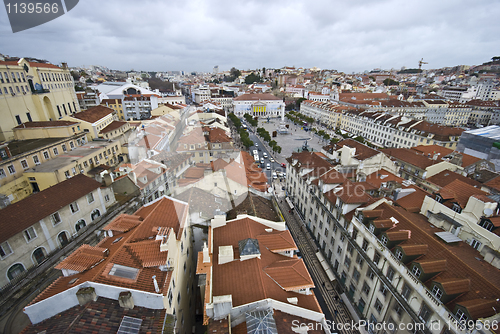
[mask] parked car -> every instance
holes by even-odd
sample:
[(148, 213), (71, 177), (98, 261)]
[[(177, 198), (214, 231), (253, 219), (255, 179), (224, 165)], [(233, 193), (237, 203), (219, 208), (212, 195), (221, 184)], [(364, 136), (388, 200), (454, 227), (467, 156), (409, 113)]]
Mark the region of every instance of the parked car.
[(282, 167), (286, 168), (286, 164), (285, 163), (281, 163), (281, 167)]
[(270, 170), (270, 165), (271, 164), (267, 163), (266, 168), (268, 170)]
[(270, 157), (269, 160), (270, 162), (274, 163), (275, 162), (274, 158)]
[(276, 172), (273, 172), (272, 174), (272, 178), (274, 179), (278, 179), (276, 178), (278, 177)]

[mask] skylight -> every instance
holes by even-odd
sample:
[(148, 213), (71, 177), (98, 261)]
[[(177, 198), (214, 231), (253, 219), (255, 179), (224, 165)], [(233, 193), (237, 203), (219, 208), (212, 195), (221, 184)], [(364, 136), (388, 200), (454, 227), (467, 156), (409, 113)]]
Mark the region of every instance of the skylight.
[(123, 278), (134, 280), (136, 279), (139, 272), (139, 269), (134, 268), (120, 265), (116, 264), (115, 263), (109, 272), (109, 275), (111, 275)]
[(246, 317), (247, 333), (250, 334), (276, 334), (278, 333), (272, 309), (268, 309), (270, 310), (256, 311), (246, 313)]
[(142, 323), (142, 319), (125, 316), (124, 316), (117, 332), (117, 334), (134, 334), (139, 333), (140, 328)]

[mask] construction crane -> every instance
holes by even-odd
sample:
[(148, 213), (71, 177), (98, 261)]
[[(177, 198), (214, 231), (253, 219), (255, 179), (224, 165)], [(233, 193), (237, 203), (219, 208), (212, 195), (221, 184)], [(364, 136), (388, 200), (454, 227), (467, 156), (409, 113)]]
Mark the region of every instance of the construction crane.
[(423, 57), (419, 62), (419, 73), (421, 70), (421, 68), (423, 64), (428, 64), (428, 62), (424, 62), (423, 59)]

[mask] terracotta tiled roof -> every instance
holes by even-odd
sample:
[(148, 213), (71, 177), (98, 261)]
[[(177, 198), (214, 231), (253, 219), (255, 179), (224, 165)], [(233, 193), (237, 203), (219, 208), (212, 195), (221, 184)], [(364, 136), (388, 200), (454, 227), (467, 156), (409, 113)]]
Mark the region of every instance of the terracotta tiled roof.
[(127, 122), (123, 121), (114, 121), (110, 123), (110, 124), (100, 131), (101, 134), (104, 134), (115, 130), (127, 124)]
[(146, 240), (128, 244), (126, 247), (140, 260), (143, 267), (157, 267), (166, 264), (168, 259), (168, 252), (159, 252), (160, 244), (161, 240)]
[(388, 148), (386, 149), (382, 149), (382, 152), (407, 164), (415, 166), (423, 170), (430, 166), (440, 162), (441, 161), (435, 161), (424, 156), (413, 150), (405, 148)]
[[(287, 298), (298, 297), (298, 306), (321, 313), (321, 309), (314, 295), (298, 295), (293, 292), (286, 291), (284, 287), (288, 288), (294, 285), (308, 286), (314, 283), (309, 276), (302, 259), (295, 259), (272, 252), (261, 244), (260, 237), (267, 236), (266, 226), (250, 218), (241, 218), (226, 222), (225, 226), (210, 229), (213, 234), (213, 276), (212, 295), (217, 296), (231, 294), (234, 307), (269, 298), (288, 303)], [(239, 254), (239, 241), (249, 238), (255, 239), (259, 241), (261, 257), (249, 259), (242, 261), (236, 260), (217, 266), (219, 256), (218, 252), (219, 246), (227, 246), (232, 245), (235, 253)], [(283, 283), (282, 287), (265, 272), (269, 271)], [(286, 265), (294, 265), (292, 270), (285, 269)], [(284, 272), (289, 274), (283, 277)]]
[(449, 295), (454, 295), (456, 294), (468, 292), (470, 289), (470, 279), (453, 279), (455, 278), (442, 279), (438, 278), (433, 281), (440, 283), (443, 288), (445, 293)]
[(102, 184), (82, 174), (79, 174), (73, 177), (44, 190), (38, 193), (33, 194), (26, 198), (10, 205), (0, 211), (0, 229), (2, 232), (0, 238), (0, 242), (5, 241), (45, 218), (53, 214), (62, 208), (85, 196), (96, 189), (100, 188)]
[(466, 167), (481, 161), (481, 159), (464, 153), (457, 152), (439, 145), (421, 145), (411, 148), (414, 150), (420, 152), (425, 155), (431, 158), (437, 153), (440, 153), (438, 160), (443, 160), (444, 157), (448, 156), (453, 153), (461, 156), (462, 160), (461, 167)]
[(220, 128), (213, 128), (209, 130), (208, 135), (207, 141), (211, 143), (216, 143), (231, 142), (231, 138), (227, 136), (224, 130)]
[(106, 258), (108, 250), (104, 248), (99, 247), (95, 247), (88, 245), (84, 244), (57, 265), (54, 269), (65, 269), (80, 272), (90, 269), (98, 263)]
[(163, 329), (163, 323), (165, 319), (166, 309), (151, 309), (135, 305), (133, 309), (127, 309), (120, 306), (118, 301), (102, 297), (98, 297), (96, 301), (92, 301), (82, 306), (78, 305), (60, 313), (35, 325), (29, 325), (20, 333), (25, 334), (56, 333), (117, 333), (124, 316), (142, 319), (142, 323), (139, 333), (143, 334), (148, 333), (161, 333)]
[(341, 141), (336, 144), (338, 148), (338, 149), (344, 146), (347, 146), (356, 149), (354, 157), (358, 160), (362, 161), (367, 159), (380, 153), (382, 152), (380, 152), (367, 146), (362, 144), (357, 141), (350, 139), (346, 139)]
[(98, 105), (81, 112), (73, 114), (72, 117), (75, 118), (85, 121), (89, 123), (94, 123), (110, 114), (114, 112), (114, 110), (105, 106), (101, 105)]
[(396, 231), (386, 232), (386, 234), (389, 240), (392, 241), (400, 241), (407, 240), (410, 238), (411, 232), (408, 230), (399, 230), (401, 231)]
[(218, 158), (217, 160), (211, 162), (212, 168), (213, 171), (217, 171), (226, 167), (229, 163), (225, 161), (222, 159)]
[[(427, 245), (428, 251), (415, 262), (422, 264), (426, 273), (439, 273), (439, 280), (449, 280), (470, 279), (470, 290), (460, 295), (445, 305), (449, 310), (454, 311), (455, 304), (468, 305), (475, 321), (479, 317), (487, 317), (492, 314), (480, 305), (477, 300), (500, 309), (500, 303), (495, 300), (500, 297), (500, 270), (485, 261), (478, 261), (479, 253), (469, 245), (463, 242), (448, 244), (435, 236), (436, 232), (443, 231), (434, 227), (430, 224), (425, 216), (408, 212), (401, 208), (395, 207), (383, 202), (371, 212), (380, 212), (375, 216), (381, 219), (388, 219), (393, 216), (398, 222), (391, 230), (411, 230), (411, 237), (398, 246), (402, 247), (409, 245)], [(429, 288), (431, 282), (424, 282)], [(407, 265), (411, 268), (412, 262)]]
[(435, 184), (441, 187), (444, 187), (455, 180), (459, 180), (472, 186), (480, 188), (482, 184), (481, 183), (470, 178), (466, 177), (462, 175), (448, 170), (444, 170), (439, 173), (434, 175), (431, 177), (427, 178), (427, 181)]
[[(154, 274), (160, 286), (160, 293), (166, 295), (171, 277), (173, 271), (161, 271), (158, 266), (167, 264), (167, 252), (160, 252), (160, 244), (163, 238), (156, 240), (157, 235), (167, 236), (171, 228), (179, 241), (185, 227), (183, 224), (188, 214), (188, 208), (187, 204), (171, 198), (163, 197), (142, 207), (134, 215), (142, 218), (141, 224), (129, 231), (113, 237), (106, 237), (96, 246), (109, 250), (109, 256), (85, 271), (74, 275), (60, 277), (37, 297), (32, 304), (64, 291), (75, 284), (79, 284), (88, 281), (116, 286), (129, 289), (133, 289), (155, 293), (155, 287), (151, 278)], [(115, 264), (138, 269), (136, 279), (123, 278), (109, 273)]]
[(259, 236), (259, 243), (264, 246), (268, 248), (271, 252), (281, 252), (293, 250), (298, 250), (298, 249), (290, 233), (288, 233), (285, 231), (274, 231), (270, 233), (264, 234)]
[(263, 269), (265, 273), (271, 277), (276, 283), (286, 291), (291, 291), (308, 288), (314, 288), (314, 284), (302, 260), (297, 258), (290, 259), (286, 259), (274, 262)]
[(497, 313), (496, 310), (498, 306), (498, 302), (494, 300), (488, 299), (476, 299), (474, 300), (469, 300), (461, 302), (457, 302), (457, 306), (458, 305), (465, 307), (473, 319), (483, 318), (487, 318)]
[(14, 129), (33, 128), (55, 127), (66, 127), (74, 125), (79, 124), (78, 122), (68, 121), (59, 120), (55, 121), (42, 121), (26, 122), (15, 127)]
[(102, 228), (104, 230), (112, 230), (110, 231), (125, 233), (139, 225), (141, 222), (142, 218), (138, 216), (125, 214), (121, 214), (111, 222)]
[[(454, 199), (463, 209), (467, 204), (470, 197), (475, 196), (487, 196), (488, 193), (474, 187), (457, 179), (458, 180), (453, 181), (445, 186), (440, 190), (436, 192), (441, 195), (445, 199)], [(488, 202), (495, 202), (492, 200), (488, 200)]]
[(185, 177), (183, 178), (194, 179), (198, 179), (203, 178), (205, 170), (204, 168), (195, 167), (191, 167), (187, 169), (183, 176)]
[(426, 244), (423, 244), (419, 245), (402, 245), (400, 246), (404, 252), (406, 256), (424, 255), (427, 253), (428, 249), (428, 245)]

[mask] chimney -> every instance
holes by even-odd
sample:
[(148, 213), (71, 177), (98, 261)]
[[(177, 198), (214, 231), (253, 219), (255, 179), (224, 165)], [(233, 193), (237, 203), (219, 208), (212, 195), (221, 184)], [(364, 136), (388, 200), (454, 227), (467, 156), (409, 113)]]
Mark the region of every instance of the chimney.
[(120, 307), (122, 307), (126, 309), (133, 309), (134, 307), (134, 303), (132, 295), (130, 291), (124, 291), (119, 294), (119, 298), (118, 299)]
[(207, 245), (207, 244), (208, 243), (204, 242), (203, 249), (203, 263), (209, 263), (210, 261), (209, 251)]
[(76, 294), (78, 301), (80, 306), (84, 306), (86, 304), (91, 301), (96, 301), (97, 299), (97, 295), (94, 288), (92, 287), (85, 287), (79, 289)]
[(221, 265), (230, 262), (234, 260), (234, 254), (232, 245), (228, 245), (230, 246), (219, 246), (219, 255), (218, 253), (219, 265)]
[(159, 293), (160, 291), (157, 280), (156, 279), (156, 275), (153, 275), (152, 277), (156, 293)]

